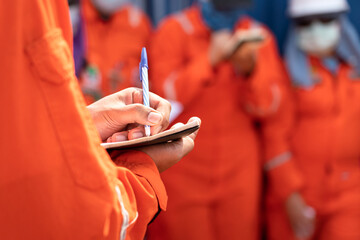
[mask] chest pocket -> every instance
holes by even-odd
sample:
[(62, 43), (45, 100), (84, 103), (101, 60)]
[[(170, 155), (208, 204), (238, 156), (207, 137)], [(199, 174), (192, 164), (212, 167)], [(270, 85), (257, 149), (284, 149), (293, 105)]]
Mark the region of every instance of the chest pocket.
[(103, 185), (106, 180), (106, 169), (100, 159), (106, 159), (106, 153), (100, 146), (100, 140), (89, 114), (84, 110), (85, 104), (74, 73), (74, 65), (72, 55), (68, 45), (63, 37), (61, 29), (54, 29), (45, 34), (44, 36), (28, 45), (25, 50), (31, 62), (34, 72), (38, 76), (40, 87), (46, 103), (50, 120), (53, 124), (54, 129), (58, 139), (59, 145), (70, 169), (70, 171), (76, 183), (81, 186), (94, 189)]
[(337, 94), (332, 82), (333, 80), (328, 77), (323, 77), (321, 81), (313, 86), (314, 87), (310, 89), (296, 88), (296, 94), (298, 109), (303, 117), (318, 117), (326, 115), (331, 114), (334, 109), (335, 105), (336, 96)]

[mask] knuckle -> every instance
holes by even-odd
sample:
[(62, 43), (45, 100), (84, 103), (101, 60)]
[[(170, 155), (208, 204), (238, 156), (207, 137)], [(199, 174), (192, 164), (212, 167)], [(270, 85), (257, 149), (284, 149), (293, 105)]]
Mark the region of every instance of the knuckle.
[(129, 108), (130, 111), (128, 112), (134, 117), (141, 115), (142, 111), (143, 113), (143, 108), (141, 104), (132, 104)]

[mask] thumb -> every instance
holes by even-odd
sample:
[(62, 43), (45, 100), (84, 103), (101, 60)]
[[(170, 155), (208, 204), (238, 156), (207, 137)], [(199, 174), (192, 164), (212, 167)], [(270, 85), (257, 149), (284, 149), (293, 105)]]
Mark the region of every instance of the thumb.
[[(199, 125), (200, 127), (201, 123), (201, 119), (197, 117), (191, 117), (188, 122), (188, 123), (193, 122), (197, 122)], [(199, 129), (197, 130), (188, 136), (190, 138), (193, 140), (195, 140), (196, 137), (198, 133)]]
[(147, 107), (141, 104), (131, 104), (123, 107), (114, 113), (114, 115), (112, 119), (115, 124), (130, 124), (135, 123), (143, 125), (149, 125), (151, 126), (159, 124), (163, 119), (163, 117), (161, 113), (149, 107)]

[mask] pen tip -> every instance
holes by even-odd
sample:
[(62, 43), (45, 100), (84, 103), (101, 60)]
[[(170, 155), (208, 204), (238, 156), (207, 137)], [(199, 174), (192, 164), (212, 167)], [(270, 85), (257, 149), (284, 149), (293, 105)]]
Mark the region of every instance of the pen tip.
[(146, 48), (144, 46), (142, 49), (141, 55), (141, 59), (142, 63), (146, 65), (147, 66), (148, 65), (147, 56)]

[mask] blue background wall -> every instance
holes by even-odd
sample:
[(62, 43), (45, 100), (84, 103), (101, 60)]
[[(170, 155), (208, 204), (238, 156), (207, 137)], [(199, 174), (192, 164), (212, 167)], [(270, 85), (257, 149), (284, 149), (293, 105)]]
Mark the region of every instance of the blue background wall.
[[(253, 7), (248, 11), (250, 15), (259, 21), (265, 23), (273, 31), (277, 38), (279, 46), (281, 50), (286, 37), (287, 28), (289, 23), (288, 19), (286, 17), (287, 0), (253, 0)], [(151, 18), (155, 26), (160, 22), (163, 17), (170, 13), (178, 11), (197, 1), (195, 0), (132, 0), (137, 4), (146, 10), (146, 11)], [(350, 18), (360, 34), (360, 0), (348, 0), (351, 9), (349, 14)]]

